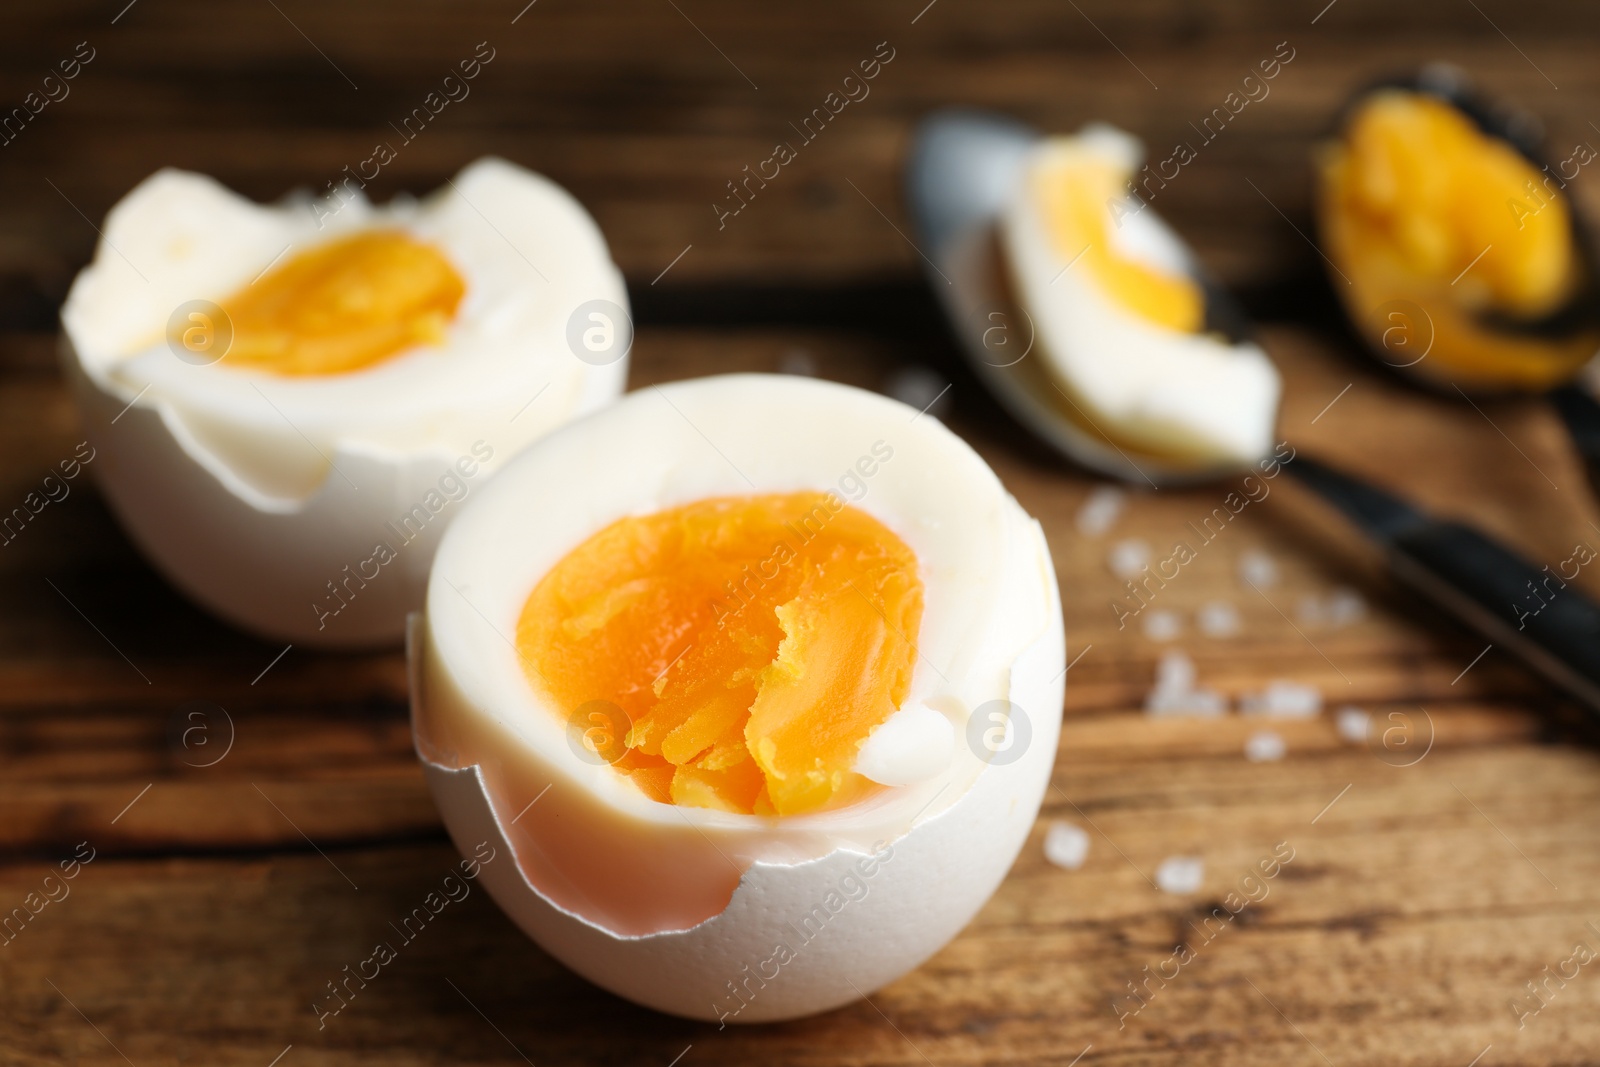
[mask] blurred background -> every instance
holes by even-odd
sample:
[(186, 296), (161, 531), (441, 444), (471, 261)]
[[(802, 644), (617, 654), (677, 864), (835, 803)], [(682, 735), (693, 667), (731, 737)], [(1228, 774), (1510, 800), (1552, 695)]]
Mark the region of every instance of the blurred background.
[[(70, 278), (94, 247), (93, 221), (138, 180), (164, 165), (205, 171), (246, 195), (270, 201), (297, 187), (317, 190), (370, 155), (454, 68), (486, 41), (494, 56), (464, 100), (450, 103), (369, 185), (375, 199), (431, 190), (475, 156), (494, 152), (544, 173), (571, 189), (598, 219), (636, 290), (645, 288), (689, 244), (695, 245), (645, 299), (644, 317), (676, 290), (757, 286), (829, 292), (915, 280), (918, 257), (890, 224), (905, 230), (897, 168), (913, 122), (934, 106), (963, 103), (1000, 109), (1047, 130), (1069, 132), (1096, 118), (1124, 126), (1164, 155), (1267, 58), (1293, 55), (1263, 100), (1250, 103), (1161, 196), (1161, 209), (1224, 279), (1247, 293), (1278, 291), (1280, 305), (1318, 264), (1275, 206), (1297, 222), (1307, 210), (1310, 148), (1351, 92), (1375, 77), (1432, 60), (1447, 60), (1543, 118), (1554, 146), (1592, 137), (1594, 70), (1588, 58), (1600, 15), (1570, 4), (1419, 3), (1076, 3), (766, 5), (539, 1), (520, 13), (516, 4), (192, 4), (138, 0), (121, 14), (67, 2), (8, 12), (3, 85), (11, 108), (83, 40), (97, 53), (62, 101), (49, 104), (3, 152), (7, 321), (47, 331)], [(747, 164), (753, 168), (883, 42), (895, 58), (750, 206), (720, 229), (715, 211)]]
[[(1293, 0), (740, 4), (717, 0), (310, 3), (300, 0), (10, 3), (0, 21), (0, 503), (22, 498), (81, 437), (56, 365), (57, 311), (111, 204), (161, 166), (199, 170), (260, 201), (324, 188), (387, 142), (396, 156), (366, 188), (373, 200), (429, 192), (479, 155), (498, 154), (561, 182), (595, 215), (627, 279), (638, 329), (630, 386), (738, 369), (810, 373), (938, 402), (934, 412), (975, 445), (1047, 531), (1064, 591), (1071, 667), (1058, 772), (1037, 831), (998, 896), (951, 947), (868, 1003), (783, 1026), (731, 1031), (656, 1016), (593, 989), (538, 952), (479, 894), (325, 1031), (307, 1004), (454, 860), (411, 752), (400, 653), (325, 655), (259, 643), (207, 617), (168, 588), (135, 553), (85, 478), (0, 556), (0, 906), (8, 910), (82, 840), (98, 851), (72, 894), (0, 951), (0, 1063), (310, 1063), (1077, 1063), (1576, 1063), (1600, 1048), (1600, 977), (1528, 987), (1585, 941), (1600, 950), (1600, 766), (1566, 703), (1512, 660), (1394, 587), (1364, 541), (1284, 478), (1173, 586), (1156, 625), (1116, 626), (1126, 562), (1160, 556), (1225, 490), (1118, 492), (1057, 460), (1010, 423), (963, 368), (925, 281), (902, 191), (903, 158), (916, 120), (944, 104), (990, 107), (1056, 133), (1105, 119), (1143, 138), (1157, 159), (1184, 141), (1200, 150), (1152, 204), (1245, 303), (1286, 380), (1281, 432), (1291, 442), (1555, 564), (1600, 539), (1600, 515), (1559, 422), (1541, 401), (1497, 398), (1475, 406), (1404, 383), (1375, 363), (1343, 325), (1310, 236), (1311, 150), (1353, 92), (1377, 77), (1440, 59), (1541, 118), (1554, 159), (1600, 139), (1600, 8), (1535, 0)], [(1124, 1026), (1128, 991), (1259, 858), (1287, 839), (1298, 852), (1268, 899)], [(1315, 694), (1318, 712), (1262, 731), (1259, 720), (1154, 718), (1144, 711), (1160, 670), (1176, 653), (1234, 709), (1283, 682)], [(192, 701), (225, 710), (227, 758), (198, 767), (171, 727)], [(1270, 58), (1280, 73), (1203, 146), (1195, 127)], [(812, 140), (796, 128), (872, 58), (881, 70)], [(400, 128), (465, 58), (483, 69), (414, 135)], [(1042, 842), (1057, 821), (1084, 831), (1090, 851), (1075, 870), (1047, 860)], [(1201, 890), (1165, 893), (1149, 876), (1175, 855), (1204, 858)], [(753, 198), (730, 191), (782, 141), (799, 151)], [(16, 110), (73, 56), (82, 69), (37, 112)], [(1600, 216), (1600, 188), (1587, 170), (1568, 187), (1577, 204)], [(1574, 584), (1600, 595), (1594, 570)]]

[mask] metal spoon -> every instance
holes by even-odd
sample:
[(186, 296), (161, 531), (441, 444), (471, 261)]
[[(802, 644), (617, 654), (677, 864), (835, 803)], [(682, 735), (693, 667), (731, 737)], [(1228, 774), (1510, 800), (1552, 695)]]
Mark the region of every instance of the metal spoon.
[[(1050, 445), (1084, 467), (1115, 478), (1157, 486), (1198, 484), (1217, 480), (1244, 468), (1199, 461), (1179, 455), (1147, 455), (1117, 443), (1053, 383), (1039, 359), (1028, 360), (1034, 331), (1026, 310), (1015, 305), (1005, 287), (995, 235), (995, 220), (1015, 190), (1024, 160), (1040, 135), (1011, 119), (975, 111), (951, 110), (924, 121), (916, 139), (908, 169), (910, 199), (932, 283), (976, 373), (1013, 416)], [(1207, 326), (1234, 340), (1249, 336), (1249, 323), (1220, 289), (1193, 265), (1207, 295)]]
[[(930, 115), (919, 127), (908, 162), (907, 181), (910, 205), (930, 280), (973, 369), (1005, 409), (1068, 460), (1102, 474), (1154, 486), (1204, 483), (1245, 469), (1185, 463), (1181, 457), (1140, 453), (1109, 439), (1048, 377), (1041, 360), (1026, 358), (1033, 337), (1025, 309), (1015, 307), (1006, 291), (997, 255), (995, 220), (1018, 186), (1019, 170), (1039, 134), (1010, 118), (972, 110), (951, 110)], [(1528, 664), (1600, 714), (1600, 606), (1562, 582), (1552, 591), (1549, 573), (1470, 527), (1436, 519), (1396, 496), (1302, 455), (1285, 466), (1385, 549), (1396, 577)], [(1207, 322), (1234, 336), (1249, 335), (1248, 323), (1221, 287), (1197, 272), (1207, 298)]]

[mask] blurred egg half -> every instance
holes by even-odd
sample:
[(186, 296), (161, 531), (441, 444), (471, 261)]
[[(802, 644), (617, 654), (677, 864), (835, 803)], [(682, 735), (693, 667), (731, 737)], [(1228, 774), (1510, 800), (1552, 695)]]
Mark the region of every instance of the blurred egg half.
[(1038, 350), (1055, 389), (1069, 402), (1060, 411), (1081, 429), (1120, 448), (1189, 465), (1246, 465), (1270, 451), (1280, 389), (1276, 368), (1256, 343), (1226, 338), (1208, 323), (1207, 294), (1196, 259), (1153, 209), (1127, 192), (1144, 153), (1137, 138), (1106, 124), (1090, 124), (1077, 135), (1043, 138), (1030, 153), (1000, 222), (1000, 236), (1014, 298), (1032, 321)]
[(506, 914), (550, 953), (597, 984), (641, 1004), (688, 1017), (746, 1022), (791, 1018), (844, 1004), (906, 973), (952, 938), (998, 886), (1033, 824), (1055, 758), (1065, 671), (1060, 599), (1045, 538), (983, 461), (939, 422), (899, 402), (847, 386), (789, 376), (739, 375), (687, 381), (641, 391), (534, 444), (467, 505), (445, 535), (411, 642), (414, 735), (435, 799), (457, 846), (504, 845), (516, 862), (484, 867), (483, 879)]
[(556, 426), (612, 400), (623, 388), (631, 339), (624, 284), (592, 219), (568, 193), (536, 174), (498, 159), (481, 159), (432, 196), (372, 206), (349, 181), (327, 199), (257, 205), (202, 175), (163, 169), (139, 185), (109, 212), (94, 260), (76, 279), (62, 313), (63, 355), (109, 503), (137, 545), (175, 585), (206, 608), (259, 636), (330, 646), (361, 646), (401, 640), (406, 613), (421, 605), (432, 554), (446, 525), (503, 461)]

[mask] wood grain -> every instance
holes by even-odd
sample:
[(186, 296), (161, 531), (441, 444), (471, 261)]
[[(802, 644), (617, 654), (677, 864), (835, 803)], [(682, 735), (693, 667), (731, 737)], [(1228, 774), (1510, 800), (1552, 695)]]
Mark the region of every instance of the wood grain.
[[(1320, 273), (1322, 263), (1285, 217), (1305, 231), (1310, 151), (1349, 94), (1372, 78), (1434, 60), (1453, 62), (1544, 120), (1556, 147), (1596, 137), (1588, 104), (1600, 85), (1590, 52), (1600, 21), (1594, 9), (1553, 2), (1389, 6), (1343, 0), (1317, 18), (1327, 2), (1049, 3), (981, 4), (942, 0), (916, 18), (927, 2), (763, 4), (760, 16), (730, 0), (675, 5), (639, 0), (596, 6), (569, 0), (542, 0), (511, 24), (523, 3), (477, 0), (440, 9), (428, 3), (242, 5), (219, 17), (201, 0), (141, 1), (113, 26), (99, 4), (77, 1), (9, 11), (0, 50), (0, 105), (15, 106), (83, 39), (97, 52), (61, 101), (47, 106), (0, 154), (0, 277), (13, 278), (12, 314), (46, 320), (96, 239), (90, 224), (136, 182), (163, 165), (202, 170), (254, 197), (273, 200), (295, 187), (321, 189), (386, 139), (399, 147), (370, 190), (377, 198), (430, 191), (472, 158), (493, 152), (543, 171), (573, 190), (598, 217), (630, 279), (646, 284), (692, 244), (669, 277), (675, 282), (757, 276), (785, 282), (871, 279), (917, 269), (900, 194), (899, 163), (915, 121), (935, 106), (991, 106), (1053, 131), (1109, 120), (1144, 136), (1158, 161), (1184, 140), (1200, 153), (1154, 202), (1230, 283), (1270, 285), (1289, 272)], [(495, 53), (463, 99), (447, 105), (413, 142), (402, 142), (397, 125), (483, 40)], [(803, 142), (793, 128), (885, 41), (896, 57), (812, 142)], [(722, 227), (711, 207), (781, 140), (795, 141), (799, 157)], [(1283, 43), (1294, 59), (1213, 139), (1203, 142), (1198, 125)], [(1574, 183), (1577, 194), (1600, 206), (1591, 180)]]
[[(1065, 590), (1073, 666), (1056, 775), (1039, 825), (1001, 891), (953, 945), (866, 1003), (793, 1024), (724, 1030), (648, 1014), (587, 986), (522, 938), (481, 894), (469, 899), (321, 1030), (310, 1000), (452, 861), (408, 744), (398, 657), (289, 654), (252, 686), (277, 649), (223, 631), (165, 589), (126, 546), (89, 486), (0, 556), (10, 636), (0, 647), (6, 775), (0, 785), (0, 903), (18, 904), (80, 840), (99, 850), (63, 902), (49, 905), (0, 954), (6, 1063), (121, 1062), (191, 1061), (264, 1065), (288, 1045), (295, 1062), (665, 1063), (691, 1045), (683, 1063), (1067, 1063), (1092, 1044), (1082, 1063), (1254, 1063), (1330, 1061), (1464, 1065), (1489, 1043), (1511, 1063), (1578, 1063), (1594, 1045), (1600, 984), (1576, 978), (1520, 1031), (1508, 1005), (1546, 965), (1558, 966), (1600, 911), (1595, 892), (1600, 768), (1591, 749), (1549, 740), (1551, 695), (1495, 651), (1456, 679), (1482, 645), (1434, 619), (1385, 582), (1357, 541), (1286, 483), (1206, 550), (1155, 606), (1180, 613), (1202, 681), (1236, 698), (1277, 677), (1319, 686), (1329, 703), (1403, 716), (1431, 746), (1416, 765), (1338, 737), (1331, 713), (1309, 721), (1149, 719), (1139, 709), (1165, 645), (1113, 624), (1109, 544), (1134, 536), (1158, 545), (1212, 505), (1219, 488), (1137, 495), (1107, 536), (1080, 536), (1073, 517), (1094, 482), (1058, 466), (998, 425), (970, 382), (957, 377), (948, 414), (1045, 526)], [(1307, 448), (1504, 531), (1530, 553), (1553, 551), (1591, 514), (1564, 448), (1535, 404), (1500, 411), (1530, 457), (1571, 489), (1538, 492), (1498, 454), (1507, 444), (1298, 330), (1272, 329), (1266, 340), (1290, 376), (1286, 432), (1354, 378), (1335, 409), (1291, 438)], [(721, 370), (770, 370), (802, 351), (823, 374), (871, 387), (930, 353), (848, 333), (651, 329), (640, 334), (634, 385)], [(1282, 570), (1269, 596), (1293, 618), (1299, 599), (1349, 585), (1370, 605), (1365, 618), (1342, 628), (1293, 627), (1235, 577), (1244, 547), (1268, 550)], [(72, 442), (56, 383), (34, 374), (6, 386), (39, 463)], [(227, 708), (235, 747), (206, 768), (169, 736), (173, 713), (189, 699)], [(1206, 942), (1204, 920), (1256, 862), (1286, 840), (1296, 853), (1263, 899)], [(1044, 862), (1041, 836), (1057, 817), (1091, 832), (1089, 861), (1072, 873)], [(1149, 881), (1165, 856), (1203, 856), (1205, 888), (1192, 898), (1160, 893)], [(1196, 958), (1131, 1017), (1127, 990), (1182, 940)], [(1227, 640), (1196, 635), (1193, 611), (1217, 598), (1237, 606), (1243, 630)], [(70, 593), (150, 678), (150, 686), (43, 584), (45, 576)], [(1245, 739), (1266, 727), (1286, 740), (1281, 763), (1247, 763)]]
[[(19, 500), (80, 438), (55, 366), (53, 316), (109, 205), (157, 166), (190, 166), (263, 200), (334, 179), (485, 39), (496, 58), (371, 186), (377, 198), (428, 191), (470, 159), (493, 151), (551, 174), (591, 207), (627, 275), (640, 325), (630, 386), (809, 361), (822, 376), (881, 390), (908, 367), (952, 383), (940, 416), (977, 448), (1046, 531), (1064, 593), (1071, 667), (1055, 776), (1039, 824), (999, 893), (959, 937), (914, 973), (864, 1001), (811, 1020), (723, 1031), (638, 1010), (578, 980), (520, 935), (481, 893), (456, 906), (321, 1029), (311, 999), (432, 887), (453, 858), (410, 747), (400, 655), (288, 652), (229, 630), (182, 599), (141, 561), (86, 478), (0, 550), (0, 918), (21, 906), (81, 841), (96, 851), (65, 897), (0, 937), (0, 1064), (720, 1064), (1405, 1064), (1593, 1064), (1600, 1040), (1600, 979), (1587, 966), (1519, 1022), (1510, 1005), (1584, 941), (1600, 949), (1600, 771), (1591, 732), (1539, 680), (1392, 585), (1370, 549), (1321, 504), (1281, 477), (1123, 628), (1111, 550), (1131, 539), (1162, 555), (1231, 488), (1128, 493), (1122, 517), (1103, 535), (1081, 533), (1076, 516), (1098, 481), (1063, 466), (1003, 418), (958, 363), (920, 277), (899, 192), (899, 164), (917, 118), (946, 103), (992, 107), (1058, 131), (1109, 118), (1161, 146), (1179, 138), (1283, 40), (1296, 57), (1155, 203), (1244, 296), (1287, 380), (1281, 431), (1291, 444), (1486, 528), (1543, 563), (1600, 540), (1600, 515), (1550, 410), (1532, 399), (1465, 405), (1379, 373), (1337, 326), (1305, 221), (1309, 151), (1351, 89), (1377, 73), (1443, 58), (1543, 116), (1556, 145), (1589, 138), (1600, 10), (1558, 3), (1092, 2), (900, 0), (880, 5), (521, 1), (202, 5), (194, 0), (76, 1), (0, 12), (0, 116), (87, 38), (97, 57), (0, 155), (0, 500)], [(1180, 648), (1232, 706), (1277, 679), (1317, 687), (1325, 712), (1306, 721), (1153, 718), (1142, 710), (1162, 656)], [(896, 57), (788, 169), (719, 230), (711, 205), (883, 40)], [(1205, 919), (1280, 842), (1295, 852), (1263, 897), (1223, 927)], [(1056, 818), (1090, 833), (1089, 857), (1075, 872), (1045, 862), (1042, 836)], [(1163, 858), (1202, 857), (1202, 891), (1174, 896), (1151, 885)], [(1358, 594), (1365, 611), (1338, 626), (1309, 609), (1341, 588)], [(1279, 580), (1256, 592), (1238, 578), (1247, 550), (1275, 560)], [(1196, 614), (1221, 601), (1239, 613), (1236, 635), (1206, 637)], [(1182, 943), (1194, 957), (1173, 980), (1127, 994)], [(1341, 737), (1334, 711), (1351, 705), (1374, 717), (1368, 742)], [(1247, 739), (1268, 728), (1287, 745), (1281, 762), (1248, 762)], [(222, 757), (180, 734), (197, 706)], [(1156, 611), (1177, 616), (1176, 640), (1153, 641), (1143, 624)], [(1599, 207), (1587, 174), (1572, 188)]]

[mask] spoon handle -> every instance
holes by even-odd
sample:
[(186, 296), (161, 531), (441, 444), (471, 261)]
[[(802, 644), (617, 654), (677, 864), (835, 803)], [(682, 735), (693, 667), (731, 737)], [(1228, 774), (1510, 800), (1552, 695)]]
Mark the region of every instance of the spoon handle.
[[(1508, 649), (1594, 711), (1600, 714), (1600, 607), (1565, 579), (1576, 576), (1580, 563), (1576, 555), (1552, 567), (1540, 568), (1473, 528), (1453, 522), (1433, 521), (1399, 536), (1389, 547), (1394, 574), (1500, 646)], [(1584, 559), (1596, 558), (1591, 550)]]
[(1590, 394), (1578, 386), (1569, 384), (1553, 391), (1550, 395), (1553, 404), (1568, 429), (1570, 439), (1584, 463), (1588, 479), (1596, 498), (1600, 500), (1600, 406)]
[(1301, 455), (1285, 467), (1337, 507), (1385, 549), (1396, 577), (1539, 672), (1594, 711), (1600, 714), (1600, 606), (1570, 583), (1582, 568), (1597, 558), (1596, 551), (1581, 543), (1568, 559), (1541, 568), (1472, 527), (1434, 518), (1383, 490)]

